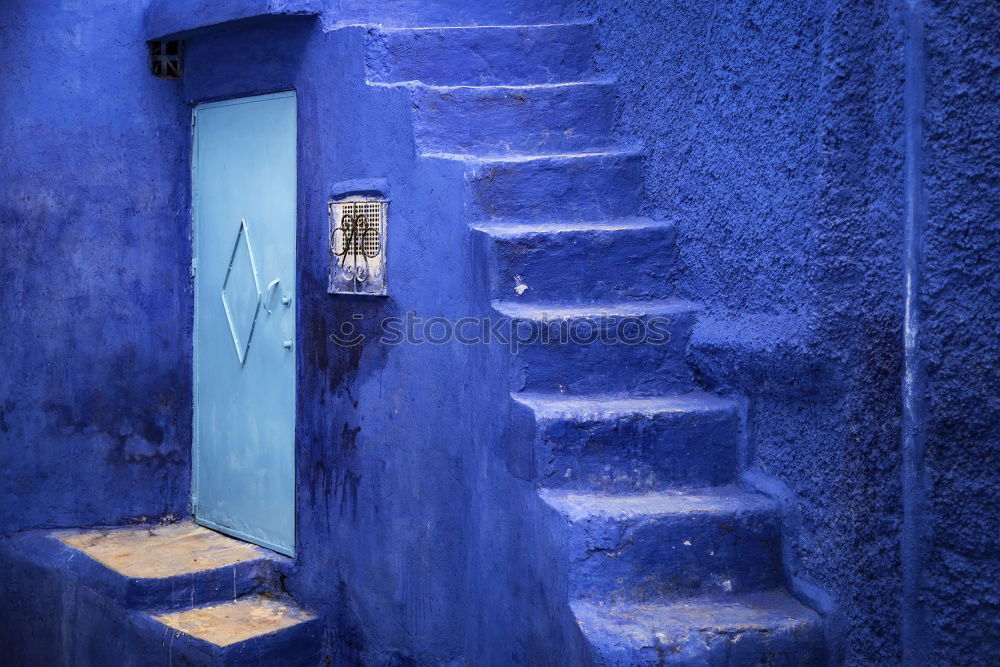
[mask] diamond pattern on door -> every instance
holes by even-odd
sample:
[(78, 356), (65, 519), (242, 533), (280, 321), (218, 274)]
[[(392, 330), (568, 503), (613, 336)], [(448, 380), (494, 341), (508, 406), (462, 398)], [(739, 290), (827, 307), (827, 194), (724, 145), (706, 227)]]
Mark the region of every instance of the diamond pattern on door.
[(241, 367), (245, 363), (261, 303), (262, 293), (246, 220), (241, 219), (221, 294), (230, 330)]

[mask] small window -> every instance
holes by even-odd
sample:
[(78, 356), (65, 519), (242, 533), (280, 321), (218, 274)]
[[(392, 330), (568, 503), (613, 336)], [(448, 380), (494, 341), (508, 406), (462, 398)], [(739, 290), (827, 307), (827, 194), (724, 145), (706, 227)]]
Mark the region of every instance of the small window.
[(385, 255), (388, 201), (377, 197), (362, 196), (329, 201), (330, 247), (331, 262), (328, 292), (338, 294), (362, 294), (386, 296), (387, 290)]
[(182, 64), (183, 42), (178, 40), (165, 41), (160, 39), (149, 42), (151, 58), (151, 71), (154, 76), (167, 79), (180, 79), (182, 72)]

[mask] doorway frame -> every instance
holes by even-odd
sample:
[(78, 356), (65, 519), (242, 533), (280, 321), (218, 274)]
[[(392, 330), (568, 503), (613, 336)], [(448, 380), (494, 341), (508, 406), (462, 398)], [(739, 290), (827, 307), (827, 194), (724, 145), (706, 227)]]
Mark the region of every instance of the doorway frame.
[[(300, 449), (299, 426), (299, 349), (301, 340), (299, 314), (299, 256), (298, 247), (302, 212), (300, 167), (302, 159), (301, 144), (301, 109), (297, 90), (291, 86), (265, 92), (249, 92), (191, 101), (190, 150), (190, 237), (191, 244), (190, 281), (192, 292), (191, 327), (192, 410), (190, 495), (192, 520), (199, 525), (291, 558), (296, 558), (299, 542), (299, 459)], [(199, 412), (197, 408), (199, 397), (198, 370), (199, 366), (198, 325), (198, 302), (196, 288), (198, 265), (198, 196), (197, 179), (198, 151), (197, 114), (199, 110), (235, 105), (268, 99), (287, 98), (295, 98), (296, 123), (295, 142), (295, 197), (292, 254), (294, 262), (294, 285), (293, 314), (294, 319), (293, 366), (294, 383), (292, 401), (294, 405), (292, 467), (293, 474), (292, 545), (290, 549), (283, 546), (258, 539), (199, 517), (197, 513), (198, 483), (198, 440)]]

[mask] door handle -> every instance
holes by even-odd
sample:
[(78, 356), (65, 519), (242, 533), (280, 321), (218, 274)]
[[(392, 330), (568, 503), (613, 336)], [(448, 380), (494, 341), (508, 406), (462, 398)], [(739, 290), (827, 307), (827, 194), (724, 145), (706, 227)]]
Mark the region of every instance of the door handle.
[(280, 280), (277, 278), (270, 282), (267, 288), (263, 306), (268, 315), (272, 314), (272, 311), (269, 305)]

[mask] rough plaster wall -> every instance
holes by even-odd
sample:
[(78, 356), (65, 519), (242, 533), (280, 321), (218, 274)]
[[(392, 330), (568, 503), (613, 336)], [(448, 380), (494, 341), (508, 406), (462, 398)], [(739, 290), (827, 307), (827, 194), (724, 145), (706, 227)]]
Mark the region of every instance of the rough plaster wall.
[(76, 0), (64, 2), (7, 2), (0, 4), (0, 338), (4, 345), (0, 378), (0, 533), (36, 526), (96, 524), (136, 516), (183, 512), (187, 506), (190, 432), (188, 225), (182, 195), (188, 171), (180, 148), (187, 139), (187, 123), (173, 96), (174, 85), (148, 75), (140, 3)]
[(928, 504), (931, 539), (925, 563), (926, 632), (929, 638), (929, 664), (976, 665), (995, 663), (1000, 645), (1000, 601), (995, 590), (1000, 577), (1000, 510), (997, 499), (1000, 434), (1000, 324), (997, 305), (1000, 301), (1000, 195), (1000, 4), (987, 0), (939, 0), (925, 4), (926, 90), (924, 137), (924, 181), (927, 203), (922, 304), (925, 336), (922, 347), (927, 367), (927, 464), (930, 480)]
[(901, 512), (898, 465), (901, 293), (902, 71), (900, 33), (887, 6), (853, 2), (818, 4), (773, 1), (721, 3), (583, 0), (583, 9), (599, 20), (603, 67), (619, 77), (618, 132), (644, 141), (649, 155), (644, 176), (649, 213), (677, 221), (684, 268), (678, 278), (681, 292), (709, 307), (700, 336), (712, 344), (694, 354), (706, 384), (748, 395), (753, 446), (746, 460), (788, 484), (800, 504), (801, 522), (796, 551), (805, 575), (835, 596), (847, 618), (846, 661), (850, 664), (891, 664), (899, 661), (900, 578), (897, 545)]
[[(506, 353), (481, 346), (381, 343), (379, 321), (412, 311), (420, 317), (443, 316), (452, 320), (488, 309), (482, 258), (472, 258), (467, 222), (461, 215), (465, 181), (461, 169), (415, 159), (408, 93), (364, 85), (364, 27), (325, 31), (314, 20), (283, 18), (206, 33), (188, 40), (184, 94), (189, 102), (295, 87), (298, 101), (300, 154), (297, 305), (299, 328), (297, 557), (284, 586), (300, 602), (328, 618), (328, 651), (335, 664), (487, 664), (501, 656), (519, 664), (554, 664), (560, 658), (578, 665), (579, 633), (557, 586), (553, 594), (555, 552), (541, 502), (530, 483), (510, 476), (496, 445), (507, 422), (508, 391), (504, 382), (484, 382), (482, 378), (507, 377), (498, 367)], [(390, 211), (387, 254), (390, 270), (389, 298), (334, 296), (326, 292), (329, 266), (326, 202), (349, 182), (389, 189)], [(358, 346), (338, 345), (332, 338), (348, 326), (366, 337)], [(257, 45), (251, 55), (231, 58), (246, 42)]]

